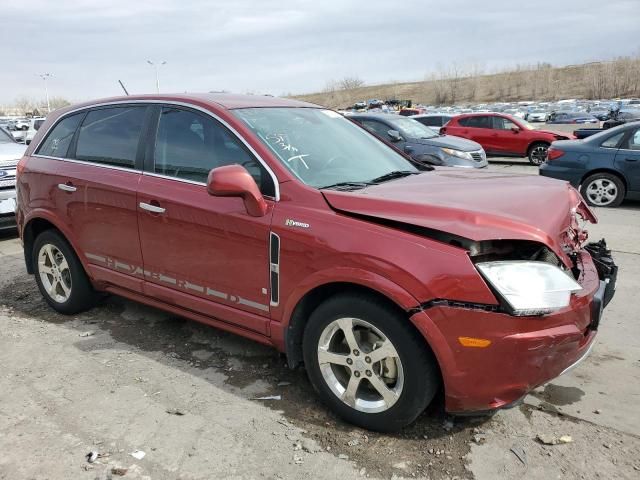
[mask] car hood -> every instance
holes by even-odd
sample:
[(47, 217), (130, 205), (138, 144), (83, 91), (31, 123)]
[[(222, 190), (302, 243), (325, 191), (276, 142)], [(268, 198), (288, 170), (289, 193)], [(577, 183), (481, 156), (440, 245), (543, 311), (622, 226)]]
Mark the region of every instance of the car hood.
[(12, 161), (16, 161), (16, 162), (22, 158), (27, 147), (25, 145), (14, 143), (7, 143), (5, 144), (0, 144), (0, 164), (4, 164)]
[(481, 149), (481, 145), (473, 141), (454, 136), (446, 135), (442, 135), (437, 137), (421, 139), (410, 139), (410, 142), (425, 145), (448, 148), (464, 151), (466, 152), (477, 151)]
[(596, 223), (597, 219), (586, 205), (577, 191), (566, 182), (539, 176), (494, 173), (475, 170), (462, 172), (451, 168), (438, 168), (434, 170), (354, 191), (346, 192), (327, 190), (322, 191), (327, 201), (332, 208), (343, 213), (415, 226), (446, 233), (474, 241), (497, 240), (529, 240), (545, 244), (568, 266), (572, 264), (567, 254), (578, 249), (586, 239), (586, 233), (579, 227), (576, 212), (585, 220)]

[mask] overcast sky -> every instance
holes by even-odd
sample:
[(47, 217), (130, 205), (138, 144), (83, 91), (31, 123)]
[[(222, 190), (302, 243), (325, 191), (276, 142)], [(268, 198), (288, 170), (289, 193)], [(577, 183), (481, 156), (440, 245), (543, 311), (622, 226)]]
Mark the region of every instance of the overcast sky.
[(160, 71), (161, 91), (169, 92), (224, 90), (273, 94), (314, 92), (325, 86), (328, 80), (356, 75), (369, 84), (423, 79), (425, 75), (453, 64), (478, 65), (488, 71), (520, 64), (530, 64), (542, 61), (562, 65), (640, 53), (640, 6), (638, 0), (481, 0), (299, 0), (111, 0), (105, 1), (19, 0), (3, 2), (0, 8), (0, 103), (9, 103), (21, 95), (44, 98), (43, 82), (35, 73), (53, 73), (48, 85), (50, 93), (73, 101), (122, 94), (117, 79), (121, 79), (131, 93), (147, 93), (155, 91), (154, 69), (145, 60), (167, 61)]

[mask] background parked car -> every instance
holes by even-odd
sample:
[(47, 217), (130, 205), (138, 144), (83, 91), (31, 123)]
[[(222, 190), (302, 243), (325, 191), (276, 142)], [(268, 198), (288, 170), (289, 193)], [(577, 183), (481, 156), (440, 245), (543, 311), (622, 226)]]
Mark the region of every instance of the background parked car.
[(613, 113), (603, 124), (603, 129), (607, 129), (622, 125), (626, 123), (640, 120), (640, 110), (634, 109), (630, 109), (628, 110), (621, 110)]
[(440, 128), (446, 124), (454, 116), (453, 114), (436, 113), (432, 114), (421, 114), (412, 116), (411, 118), (436, 131), (439, 132)]
[(590, 205), (605, 207), (617, 207), (625, 198), (640, 199), (640, 122), (633, 122), (598, 133), (584, 140), (561, 141), (553, 143), (548, 152), (548, 162), (540, 167), (541, 175), (568, 181), (581, 191), (584, 198)]
[(509, 115), (493, 113), (494, 114), (467, 114), (454, 117), (441, 129), (441, 133), (470, 139), (480, 144), (488, 155), (527, 157), (532, 164), (541, 165), (546, 159), (548, 146), (554, 141), (570, 139), (570, 136), (543, 130), (537, 130), (524, 120)]
[(586, 113), (574, 112), (552, 112), (549, 117), (546, 123), (555, 124), (581, 124), (588, 123), (599, 124), (599, 120), (594, 116), (590, 114)]
[(26, 147), (15, 142), (12, 135), (4, 129), (0, 127), (0, 231), (15, 228), (15, 224), (16, 192), (15, 188), (17, 163), (23, 155)]
[(416, 161), (433, 165), (440, 165), (479, 168), (487, 167), (486, 153), (478, 143), (460, 138), (441, 135), (412, 118), (407, 118), (392, 114), (356, 114), (349, 117), (377, 136), (388, 142), (394, 143), (397, 148), (408, 154)]
[(37, 131), (44, 122), (46, 118), (42, 117), (38, 117), (36, 118), (32, 118), (24, 139), (24, 142), (27, 146), (32, 141)]
[(545, 110), (532, 110), (525, 115), (525, 119), (529, 122), (545, 122), (547, 121), (549, 117), (549, 113)]

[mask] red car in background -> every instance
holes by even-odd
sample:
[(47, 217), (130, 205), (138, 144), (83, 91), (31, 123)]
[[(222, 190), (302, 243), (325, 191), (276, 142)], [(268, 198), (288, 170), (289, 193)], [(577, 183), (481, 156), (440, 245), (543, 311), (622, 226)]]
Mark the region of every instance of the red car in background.
[(532, 165), (540, 165), (547, 160), (547, 151), (551, 143), (557, 140), (563, 140), (574, 139), (573, 135), (566, 135), (544, 130), (537, 130), (527, 122), (511, 115), (495, 113), (462, 114), (453, 118), (441, 129), (440, 133), (469, 139), (481, 144), (488, 155), (501, 156), (527, 157)]
[(588, 245), (578, 220), (597, 221), (576, 190), (565, 182), (531, 175), (510, 176), (417, 164), (340, 114), (305, 102), (261, 96), (179, 94), (110, 98), (64, 108), (49, 114), (17, 167), (17, 219), (27, 267), (47, 303), (58, 312), (75, 315), (99, 301), (98, 291), (112, 293), (271, 345), (285, 353), (291, 368), (303, 363), (313, 386), (327, 405), (350, 422), (373, 430), (394, 431), (413, 421), (443, 388), (446, 410), (455, 414), (507, 407), (582, 360), (592, 347), (603, 310), (615, 291), (616, 267), (604, 242)]

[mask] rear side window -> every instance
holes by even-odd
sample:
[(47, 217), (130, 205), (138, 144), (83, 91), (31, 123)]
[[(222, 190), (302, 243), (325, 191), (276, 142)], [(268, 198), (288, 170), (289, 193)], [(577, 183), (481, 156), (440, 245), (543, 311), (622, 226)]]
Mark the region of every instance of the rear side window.
[(146, 111), (146, 107), (114, 107), (90, 111), (83, 122), (78, 137), (75, 158), (79, 160), (128, 168), (134, 168), (137, 151)]
[(625, 132), (621, 132), (617, 134), (610, 137), (601, 144), (601, 147), (608, 148), (617, 148), (622, 138), (625, 134)]
[(160, 115), (155, 146), (155, 172), (161, 174), (202, 183), (206, 183), (210, 170), (222, 166), (238, 164), (244, 167), (252, 176), (264, 195), (275, 196), (275, 185), (264, 168), (240, 142), (236, 137), (221, 124), (212, 118), (193, 111), (172, 107), (163, 107)]
[(474, 116), (472, 117), (468, 117), (459, 119), (458, 123), (462, 126), (473, 128), (484, 128), (488, 129), (492, 128), (491, 117), (485, 116)]
[(424, 125), (429, 126), (441, 126), (443, 123), (443, 118), (438, 116), (433, 116), (435, 117), (423, 117), (415, 119), (417, 120)]
[(45, 140), (39, 148), (36, 154), (47, 156), (63, 158), (67, 156), (67, 152), (74, 134), (85, 113), (79, 113), (65, 118), (58, 123), (47, 136)]

